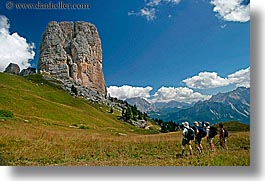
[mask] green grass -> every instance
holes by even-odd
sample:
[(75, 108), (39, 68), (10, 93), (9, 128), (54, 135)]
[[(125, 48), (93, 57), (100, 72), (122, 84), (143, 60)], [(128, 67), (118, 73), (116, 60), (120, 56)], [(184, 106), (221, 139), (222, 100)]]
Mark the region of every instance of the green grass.
[(140, 129), (118, 120), (120, 112), (116, 110), (111, 114), (109, 113), (110, 107), (105, 106), (88, 102), (81, 98), (76, 98), (72, 97), (57, 87), (43, 81), (41, 75), (32, 76), (28, 79), (21, 77), (0, 73), (0, 110), (7, 110), (13, 113), (13, 118), (9, 118), (4, 121), (0, 121), (0, 165), (34, 165), (39, 166), (62, 165), (93, 165), (97, 166), (124, 165), (130, 166), (139, 165), (148, 165), (199, 166), (246, 166), (250, 165), (250, 135), (249, 131), (235, 132), (231, 131), (228, 140), (229, 151), (218, 148), (212, 153), (204, 139), (205, 152), (200, 156), (195, 150), (193, 157), (187, 156), (179, 159), (175, 155), (181, 153), (181, 149), (180, 145), (182, 137), (180, 132), (161, 134), (150, 134), (158, 131), (154, 125), (152, 130)]
[[(109, 107), (101, 105), (95, 105), (81, 98), (75, 98), (69, 95), (62, 90), (58, 89), (46, 84), (42, 84), (26, 80), (25, 78), (21, 77), (4, 74), (0, 73), (0, 109), (5, 109), (14, 113), (14, 117), (18, 120), (29, 120), (33, 124), (37, 126), (40, 125), (57, 125), (57, 127), (64, 128), (68, 127), (73, 124), (84, 124), (93, 130), (102, 131), (109, 129), (124, 130), (129, 132), (131, 129), (135, 129), (134, 127), (117, 120), (118, 113), (114, 114), (108, 114)], [(39, 75), (37, 75), (39, 81), (41, 81)]]
[(7, 110), (0, 110), (0, 119), (5, 119), (12, 118), (13, 117), (13, 113)]
[[(225, 128), (229, 131), (235, 132), (250, 131), (250, 126), (236, 121), (232, 121), (228, 122), (225, 122), (223, 123), (224, 127)], [(218, 125), (217, 126), (218, 128)]]

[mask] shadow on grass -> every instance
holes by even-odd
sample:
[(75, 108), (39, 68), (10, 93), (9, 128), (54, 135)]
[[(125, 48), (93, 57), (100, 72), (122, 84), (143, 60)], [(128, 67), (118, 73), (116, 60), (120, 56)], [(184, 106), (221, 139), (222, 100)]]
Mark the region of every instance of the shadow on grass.
[(183, 158), (183, 155), (181, 154), (176, 154), (176, 159)]
[(122, 116), (116, 116), (116, 119), (121, 121), (125, 121), (124, 120)]
[(0, 155), (0, 166), (8, 166), (7, 162), (5, 160), (1, 154)]

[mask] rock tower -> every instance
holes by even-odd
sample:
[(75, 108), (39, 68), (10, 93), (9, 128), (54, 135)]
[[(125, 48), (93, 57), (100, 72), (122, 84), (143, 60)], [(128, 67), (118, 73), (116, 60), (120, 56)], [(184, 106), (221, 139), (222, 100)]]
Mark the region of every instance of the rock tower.
[(107, 94), (102, 67), (102, 53), (101, 42), (96, 27), (91, 23), (79, 21), (80, 22), (57, 22), (53, 21), (48, 24), (45, 32), (43, 34), (40, 51), (38, 66), (38, 71), (43, 74), (47, 74), (67, 84), (72, 89), (76, 86), (80, 86), (84, 88), (89, 89), (103, 95)]

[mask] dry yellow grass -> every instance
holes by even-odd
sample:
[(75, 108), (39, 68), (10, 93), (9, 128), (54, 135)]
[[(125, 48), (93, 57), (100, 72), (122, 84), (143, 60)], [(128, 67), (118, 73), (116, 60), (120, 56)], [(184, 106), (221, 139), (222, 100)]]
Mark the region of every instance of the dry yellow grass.
[(103, 133), (98, 133), (92, 130), (83, 130), (72, 128), (62, 128), (64, 129), (46, 127), (38, 128), (26, 123), (17, 121), (16, 126), (8, 124), (15, 120), (10, 120), (1, 123), (0, 134), (1, 151), (4, 158), (11, 165), (57, 165), (100, 166), (125, 166), (141, 165), (166, 166), (170, 165), (175, 166), (221, 166), (225, 165), (238, 166), (246, 166), (250, 164), (250, 147), (249, 132), (232, 133), (228, 141), (229, 150), (227, 151), (217, 147), (215, 151), (210, 151), (205, 139), (203, 142), (205, 149), (204, 153), (200, 156), (194, 149), (194, 156), (187, 156), (179, 159), (175, 155), (181, 153), (180, 143), (181, 143), (181, 132), (163, 134), (147, 135), (142, 135), (130, 133), (125, 136), (121, 136), (111, 131)]
[(80, 98), (74, 98), (62, 91), (49, 85), (35, 83), (20, 77), (0, 73), (0, 109), (8, 110), (14, 113), (14, 118), (5, 120), (0, 120), (0, 164), (36, 166), (52, 166), (56, 165), (101, 166), (131, 166), (135, 165), (176, 166), (246, 166), (250, 165), (250, 136), (249, 132), (243, 132), (231, 133), (228, 143), (229, 151), (226, 151), (219, 148), (213, 152), (209, 151), (209, 148), (204, 139), (205, 151), (201, 156), (195, 150), (193, 157), (188, 156), (181, 158), (175, 156), (181, 153), (181, 132), (162, 134), (151, 134), (152, 132), (134, 127), (117, 119), (120, 113), (114, 110), (114, 114), (110, 114), (108, 107), (100, 105), (94, 105)]

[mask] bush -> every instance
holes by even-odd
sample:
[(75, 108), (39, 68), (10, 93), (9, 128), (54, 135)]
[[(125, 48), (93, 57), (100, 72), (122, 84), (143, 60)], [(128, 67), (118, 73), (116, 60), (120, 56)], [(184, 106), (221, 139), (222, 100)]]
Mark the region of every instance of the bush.
[(80, 128), (78, 129), (89, 129), (89, 127), (82, 125), (78, 127)]
[(11, 111), (5, 110), (0, 110), (0, 118), (8, 119), (9, 118), (13, 118), (13, 113)]
[(0, 153), (0, 166), (7, 166), (7, 163), (4, 159)]

